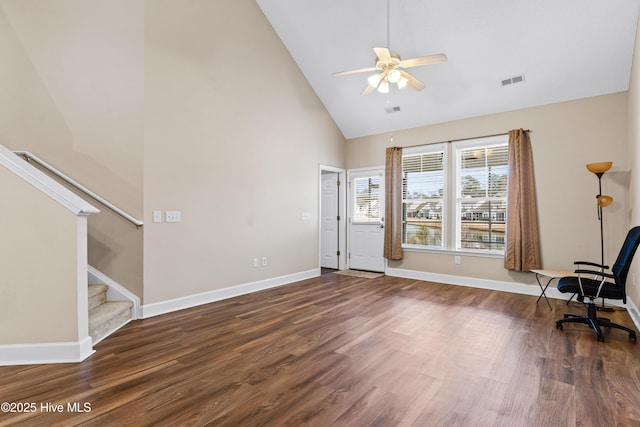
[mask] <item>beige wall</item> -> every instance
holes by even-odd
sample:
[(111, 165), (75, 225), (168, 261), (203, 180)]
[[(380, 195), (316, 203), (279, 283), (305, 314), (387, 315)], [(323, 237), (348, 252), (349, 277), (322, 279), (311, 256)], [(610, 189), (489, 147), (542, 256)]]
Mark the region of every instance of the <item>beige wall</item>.
[[(318, 192), (319, 164), (343, 167), (344, 139), (254, 1), (250, 0), (190, 1), (169, 0), (147, 2), (145, 13), (145, 94), (144, 216), (146, 221), (144, 243), (145, 304), (310, 270), (318, 267)], [(181, 210), (182, 222), (177, 224), (151, 223), (153, 210)], [(252, 258), (267, 256), (269, 266), (253, 268)], [(311, 220), (301, 221), (300, 212), (310, 212)]]
[[(143, 94), (144, 40), (144, 0), (87, 1), (83, 0), (0, 0), (0, 132), (0, 143), (11, 149), (31, 151), (90, 189), (137, 217), (142, 217)], [(89, 263), (142, 296), (142, 232), (98, 204), (102, 212), (89, 220)]]
[[(640, 144), (640, 26), (638, 26), (638, 31), (636, 35), (636, 41), (628, 97), (628, 116), (629, 162), (631, 171), (630, 190), (631, 226), (635, 226), (640, 225)], [(640, 253), (638, 253), (632, 265), (627, 284), (627, 292), (637, 307), (640, 306)]]
[[(351, 140), (344, 146), (344, 139), (253, 0), (154, 0), (0, 0), (0, 143), (8, 147), (33, 151), (82, 183), (145, 221), (144, 233), (104, 210), (89, 220), (89, 262), (142, 297), (145, 304), (308, 270), (318, 267), (318, 164), (352, 168), (383, 165), (389, 134)], [(539, 204), (543, 259), (546, 268), (568, 268), (575, 258), (599, 259), (598, 226), (595, 210), (596, 178), (585, 170), (584, 163), (612, 159), (615, 168), (603, 178), (604, 192), (613, 196), (616, 202), (605, 210), (606, 259), (613, 261), (630, 220), (638, 224), (638, 199), (627, 200), (630, 179), (633, 193), (640, 187), (638, 176), (628, 172), (640, 163), (637, 145), (640, 132), (637, 117), (639, 75), (636, 56), (630, 94), (617, 94), (452, 122), (394, 133), (394, 145), (411, 145), (498, 133), (521, 127), (531, 129)], [(498, 280), (531, 281), (532, 277), (506, 273), (499, 259), (463, 257), (461, 266), (453, 265), (453, 255), (413, 253), (393, 267)], [(153, 210), (182, 210), (183, 220), (180, 224), (151, 223)], [(252, 268), (252, 258), (268, 256), (268, 267)], [(633, 284), (630, 294), (640, 301), (640, 287)], [(300, 212), (312, 213), (311, 221), (300, 221)]]
[[(78, 253), (76, 249), (79, 229), (78, 221), (82, 221), (86, 231), (86, 218), (78, 218), (75, 214), (18, 177), (4, 167), (0, 166), (0, 193), (5, 201), (0, 210), (0, 224), (4, 225), (0, 242), (0, 260), (4, 260), (0, 277), (0, 344), (25, 344), (49, 342), (73, 342), (85, 337), (79, 335), (77, 314), (78, 292)], [(11, 203), (17, 199), (20, 203)], [(85, 323), (85, 336), (87, 332)]]
[[(605, 210), (605, 261), (613, 262), (626, 231), (629, 222), (628, 185), (630, 164), (627, 153), (627, 99), (626, 92), (604, 96), (440, 124), (393, 133), (394, 145), (404, 146), (502, 133), (515, 128), (530, 129), (533, 152), (541, 238), (543, 264), (544, 268), (571, 269), (573, 260), (582, 259), (598, 261), (600, 257), (599, 228), (596, 211), (595, 196), (598, 191), (597, 178), (586, 170), (585, 163), (610, 160), (614, 162), (614, 169), (603, 178), (603, 193), (613, 196), (615, 202)], [(496, 280), (535, 283), (530, 274), (508, 272), (502, 266), (502, 259), (463, 256), (460, 265), (454, 265), (454, 255), (408, 252), (404, 260), (390, 263), (391, 267)], [(383, 165), (385, 148), (391, 145), (389, 133), (350, 140), (347, 144), (347, 166), (351, 168)]]
[[(142, 297), (147, 303), (318, 268), (318, 165), (344, 166), (344, 139), (253, 0), (229, 1), (57, 0), (0, 0), (0, 122), (0, 143), (11, 149), (31, 151), (89, 188), (145, 222), (144, 233), (98, 204), (102, 212), (89, 219), (89, 263)], [(182, 224), (152, 224), (152, 210), (182, 210)], [(269, 266), (253, 269), (252, 258), (267, 256)], [(300, 212), (312, 213), (311, 221), (300, 221)]]

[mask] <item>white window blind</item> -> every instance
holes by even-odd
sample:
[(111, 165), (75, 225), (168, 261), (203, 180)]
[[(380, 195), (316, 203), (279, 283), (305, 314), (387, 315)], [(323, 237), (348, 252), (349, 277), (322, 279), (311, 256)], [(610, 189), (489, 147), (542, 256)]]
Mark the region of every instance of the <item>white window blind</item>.
[(445, 153), (442, 148), (432, 152), (404, 155), (403, 160), (403, 243), (410, 245), (415, 245), (437, 247), (442, 247), (444, 242), (442, 233), (443, 227), (443, 208), (445, 192)]
[(354, 196), (353, 205), (354, 209), (352, 221), (359, 223), (380, 222), (381, 217), (380, 206), (380, 177), (367, 177), (365, 178), (356, 178), (353, 180), (354, 190)]
[(508, 135), (489, 137), (410, 147), (403, 150), (403, 247), (410, 249), (428, 249), (503, 254), (505, 245), (507, 183), (508, 173)]
[(456, 215), (457, 219), (456, 236), (456, 249), (463, 250), (498, 251), (504, 251), (505, 239), (507, 185), (508, 171), (508, 150), (506, 141), (488, 144), (484, 141), (479, 141), (475, 144), (462, 144), (456, 148), (457, 167), (456, 180)]

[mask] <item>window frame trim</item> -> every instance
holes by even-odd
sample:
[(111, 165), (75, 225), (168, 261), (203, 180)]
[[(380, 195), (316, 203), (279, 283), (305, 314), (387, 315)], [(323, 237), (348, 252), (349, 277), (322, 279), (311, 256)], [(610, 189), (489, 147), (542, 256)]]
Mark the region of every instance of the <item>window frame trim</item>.
[[(449, 165), (449, 142), (442, 142), (410, 147), (402, 150), (403, 163), (404, 165), (404, 156), (413, 156), (443, 152), (443, 179), (442, 226), (442, 246), (420, 245), (402, 243), (402, 248), (409, 250), (413, 249), (437, 251), (439, 252), (448, 250), (449, 236), (449, 217), (449, 206), (447, 194), (449, 187), (449, 178), (447, 172)], [(406, 218), (402, 219), (406, 222)]]
[[(450, 213), (456, 217), (458, 194), (458, 177), (461, 168), (458, 157), (458, 150), (467, 148), (480, 147), (502, 146), (508, 143), (508, 134), (482, 137), (437, 143), (431, 143), (403, 148), (403, 156), (417, 155), (443, 151), (444, 155), (443, 161), (444, 167), (443, 228), (442, 237), (444, 246), (440, 247), (402, 243), (402, 249), (411, 252), (419, 252), (430, 253), (464, 255), (488, 258), (503, 258), (505, 251), (457, 248), (461, 236), (458, 230), (461, 218), (450, 218)], [(507, 202), (507, 196), (503, 199)]]
[[(450, 199), (451, 207), (454, 217), (455, 224), (451, 231), (453, 235), (453, 246), (449, 249), (458, 253), (487, 254), (494, 254), (497, 256), (504, 256), (505, 251), (461, 248), (461, 216), (458, 211), (458, 201), (461, 200), (460, 175), (462, 169), (459, 152), (463, 150), (479, 147), (487, 149), (492, 147), (508, 145), (508, 134), (456, 141), (452, 141), (451, 147), (453, 162), (453, 187), (452, 191), (455, 195)], [(495, 198), (485, 197), (486, 200), (502, 200), (503, 198)], [(507, 204), (507, 194), (503, 199)], [(505, 239), (506, 237), (506, 217), (505, 219)]]

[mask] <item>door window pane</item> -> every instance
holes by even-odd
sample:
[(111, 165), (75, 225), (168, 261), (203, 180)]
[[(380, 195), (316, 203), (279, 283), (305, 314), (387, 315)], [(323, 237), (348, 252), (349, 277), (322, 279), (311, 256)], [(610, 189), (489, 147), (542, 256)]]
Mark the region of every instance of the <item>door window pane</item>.
[(381, 215), (380, 208), (380, 177), (367, 177), (363, 178), (355, 178), (353, 181), (354, 188), (353, 213), (353, 222), (364, 223), (375, 223), (380, 222)]

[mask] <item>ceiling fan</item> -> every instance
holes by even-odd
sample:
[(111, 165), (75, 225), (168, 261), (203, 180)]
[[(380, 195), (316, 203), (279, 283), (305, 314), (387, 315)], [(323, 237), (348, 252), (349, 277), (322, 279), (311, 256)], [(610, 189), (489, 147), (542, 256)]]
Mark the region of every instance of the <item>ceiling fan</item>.
[(373, 49), (377, 57), (374, 67), (358, 69), (334, 73), (333, 76), (340, 76), (375, 71), (379, 71), (379, 73), (371, 75), (368, 79), (368, 83), (360, 95), (369, 95), (376, 89), (382, 93), (389, 93), (389, 83), (396, 83), (400, 89), (408, 86), (418, 91), (424, 89), (424, 83), (402, 69), (413, 67), (434, 64), (447, 61), (447, 57), (444, 53), (402, 60), (399, 54), (391, 52), (386, 47), (377, 47)]
[[(413, 67), (434, 64), (447, 61), (447, 57), (444, 53), (402, 60), (399, 54), (392, 52), (386, 47), (375, 47), (373, 49), (376, 55), (375, 67), (371, 67), (333, 73), (333, 76), (340, 76), (375, 71), (379, 72), (368, 77), (368, 84), (361, 93), (363, 96), (371, 94), (376, 89), (382, 93), (389, 93), (389, 83), (395, 83), (401, 89), (407, 86), (407, 85), (417, 91), (424, 89), (424, 83), (402, 69)], [(390, 0), (387, 0), (387, 46), (390, 46)]]

